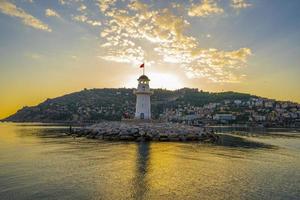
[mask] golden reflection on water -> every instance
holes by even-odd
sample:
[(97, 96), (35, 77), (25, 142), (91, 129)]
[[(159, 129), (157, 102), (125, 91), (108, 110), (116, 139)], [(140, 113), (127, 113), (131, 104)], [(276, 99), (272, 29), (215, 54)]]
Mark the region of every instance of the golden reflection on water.
[[(136, 171), (136, 181), (135, 186), (137, 199), (173, 199), (248, 199), (250, 191), (260, 196), (261, 188), (256, 186), (263, 183), (265, 188), (271, 184), (280, 191), (280, 184), (275, 184), (268, 179), (275, 174), (283, 179), (283, 172), (289, 167), (293, 170), (297, 170), (296, 166), (300, 165), (299, 158), (295, 160), (297, 164), (293, 166), (285, 166), (278, 162), (278, 158), (282, 162), (291, 162), (289, 157), (273, 154), (273, 150), (255, 150), (233, 149), (225, 149), (222, 147), (193, 143), (161, 143), (155, 142), (151, 143), (138, 144), (137, 152)], [(271, 198), (276, 197), (276, 195), (266, 195)]]
[[(52, 131), (53, 127), (18, 126), (6, 124), (0, 124), (0, 197), (10, 197), (13, 193), (17, 199), (34, 199), (35, 195), (42, 195), (46, 198), (73, 199), (256, 199), (280, 197), (288, 197), (293, 200), (299, 194), (297, 188), (300, 182), (299, 168), (300, 166), (299, 149), (287, 149), (250, 148), (218, 146), (209, 144), (160, 142), (141, 143), (107, 142), (82, 138), (58, 137), (48, 136)], [(291, 141), (275, 140), (276, 145), (282, 141), (285, 148)], [(292, 140), (293, 145), (299, 145), (299, 140)], [(273, 142), (269, 138), (267, 142)], [(285, 182), (283, 187), (281, 182)]]
[[(201, 195), (202, 199), (208, 198), (219, 199), (223, 199), (224, 196), (220, 195), (220, 193), (208, 193), (213, 188), (224, 189), (224, 195), (226, 196), (226, 185), (231, 183), (235, 177), (233, 176), (231, 171), (233, 163), (218, 156), (212, 157), (210, 152), (202, 151), (197, 151), (197, 144), (162, 143), (161, 143), (147, 143), (143, 144), (138, 144), (137, 153), (138, 154), (136, 164), (137, 162), (136, 185), (137, 191), (135, 196), (147, 199), (152, 199), (193, 198), (199, 198), (199, 192), (207, 195)], [(191, 151), (197, 152), (197, 157), (187, 155)], [(239, 200), (239, 192), (233, 195)], [(183, 151), (178, 154), (178, 148), (185, 149)], [(151, 192), (146, 189), (151, 188)]]
[(10, 123), (0, 123), (1, 128), (0, 131), (0, 142), (1, 140), (3, 144), (1, 145), (8, 144), (19, 144), (25, 141), (28, 142), (36, 142), (41, 138), (35, 137), (34, 137), (31, 135), (32, 131), (32, 127), (27, 127), (30, 133), (29, 137), (22, 137), (26, 134), (19, 134), (19, 132), (26, 133), (26, 127), (25, 127), (14, 125)]

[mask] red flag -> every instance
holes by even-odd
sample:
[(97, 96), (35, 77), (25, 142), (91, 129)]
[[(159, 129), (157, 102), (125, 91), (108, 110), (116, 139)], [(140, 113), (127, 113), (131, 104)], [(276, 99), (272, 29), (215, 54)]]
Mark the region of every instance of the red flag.
[(140, 64), (140, 68), (144, 68), (144, 62), (141, 66)]

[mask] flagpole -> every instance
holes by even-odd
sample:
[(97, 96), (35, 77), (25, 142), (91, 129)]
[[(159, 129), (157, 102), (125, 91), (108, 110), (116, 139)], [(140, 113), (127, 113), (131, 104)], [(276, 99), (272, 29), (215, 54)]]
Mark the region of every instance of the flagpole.
[(143, 75), (145, 75), (145, 66), (144, 64), (143, 71)]

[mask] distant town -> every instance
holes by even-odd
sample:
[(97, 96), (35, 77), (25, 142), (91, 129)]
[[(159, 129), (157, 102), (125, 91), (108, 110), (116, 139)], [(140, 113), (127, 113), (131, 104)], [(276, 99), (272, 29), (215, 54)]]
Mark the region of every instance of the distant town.
[(223, 124), (221, 125), (236, 124), (240, 124), (252, 126), (273, 127), (300, 127), (300, 105), (297, 103), (276, 101), (264, 98), (251, 98), (248, 100), (242, 100), (238, 99), (230, 100), (225, 100), (219, 103), (209, 103), (202, 106), (195, 106), (188, 104), (181, 104), (172, 109), (167, 109), (162, 116), (169, 121), (186, 123), (196, 125), (206, 124), (213, 125)]

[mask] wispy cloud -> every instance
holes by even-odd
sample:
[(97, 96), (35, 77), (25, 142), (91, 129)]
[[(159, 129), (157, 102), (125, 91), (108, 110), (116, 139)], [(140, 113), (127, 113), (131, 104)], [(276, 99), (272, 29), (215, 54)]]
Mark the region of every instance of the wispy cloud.
[(39, 60), (45, 57), (45, 56), (39, 53), (36, 53), (31, 52), (27, 53), (23, 56), (27, 56), (26, 57), (31, 59), (34, 60)]
[(198, 4), (193, 4), (188, 11), (188, 15), (191, 16), (195, 16), (206, 17), (211, 15), (220, 14), (224, 12), (223, 8), (222, 8), (218, 6), (216, 1), (214, 0), (204, 0)]
[(231, 3), (231, 7), (233, 7), (235, 9), (239, 9), (246, 8), (252, 6), (252, 4), (246, 2), (246, 0), (232, 0)]
[(45, 11), (45, 15), (49, 17), (56, 17), (60, 18), (61, 16), (55, 11), (51, 9), (46, 9)]
[(82, 14), (84, 15), (77, 15), (72, 17), (73, 20), (76, 21), (88, 24), (94, 26), (101, 26), (102, 23), (100, 21), (94, 20), (89, 19), (86, 15)]
[(67, 0), (58, 0), (58, 2), (62, 5), (68, 4), (70, 2)]
[(107, 11), (110, 7), (116, 3), (116, 0), (97, 0), (98, 3), (97, 3), (99, 7), (99, 9), (103, 12)]
[(189, 78), (206, 78), (214, 82), (232, 82), (230, 83), (239, 82), (245, 75), (235, 73), (239, 68), (244, 67), (249, 56), (252, 55), (251, 49), (247, 48), (242, 48), (234, 51), (223, 51), (215, 49), (200, 49), (192, 53), (195, 59), (191, 62), (183, 66), (186, 73)]
[(83, 12), (88, 8), (83, 4), (81, 4), (77, 10), (81, 12)]
[(52, 31), (50, 27), (49, 29), (49, 26), (33, 16), (23, 10), (24, 9), (19, 8), (14, 4), (5, 0), (1, 0), (0, 3), (0, 12), (1, 12), (7, 15), (15, 17), (20, 18), (24, 24), (40, 30), (51, 32)]

